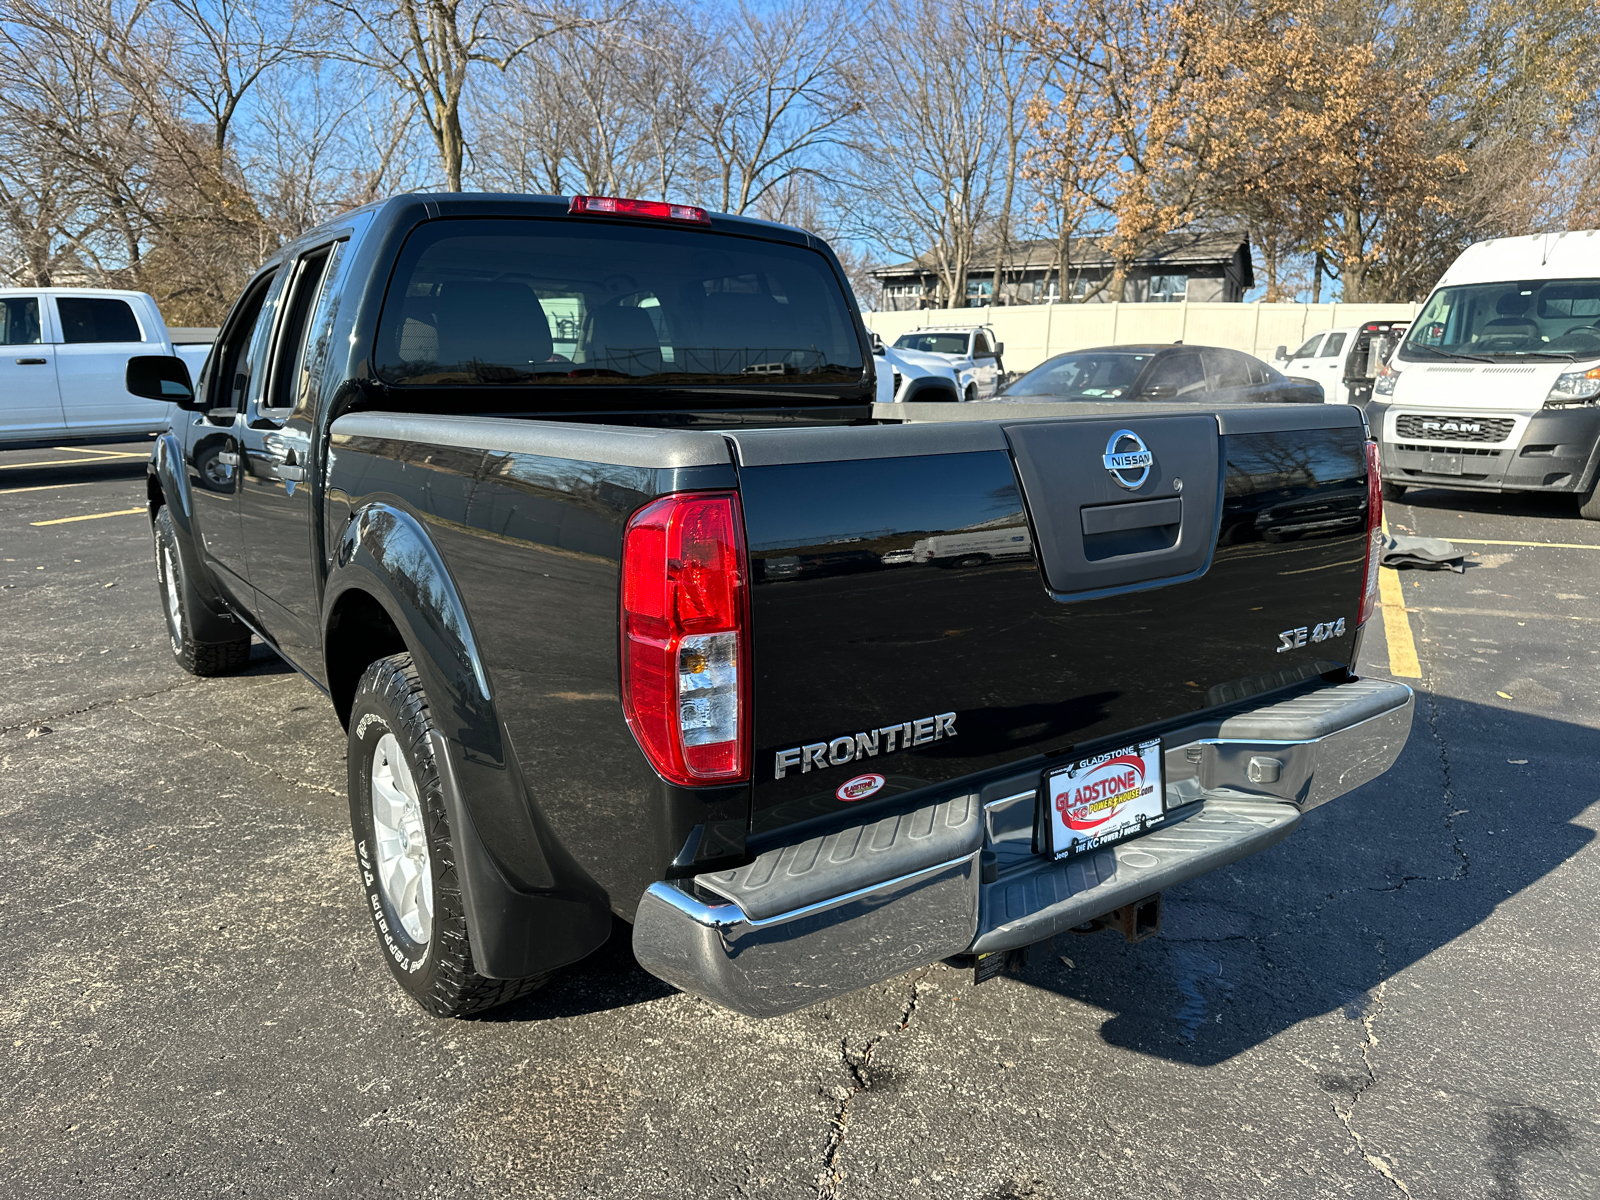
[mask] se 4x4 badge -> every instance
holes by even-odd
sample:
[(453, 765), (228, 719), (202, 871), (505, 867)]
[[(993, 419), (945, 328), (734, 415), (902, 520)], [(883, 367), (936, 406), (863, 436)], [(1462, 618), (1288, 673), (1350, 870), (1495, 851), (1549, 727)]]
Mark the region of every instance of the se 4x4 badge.
[(1278, 633), (1281, 645), (1276, 650), (1280, 653), (1303, 647), (1310, 643), (1318, 643), (1344, 635), (1346, 631), (1346, 619), (1342, 616), (1335, 621), (1319, 623), (1313, 627), (1299, 627)]

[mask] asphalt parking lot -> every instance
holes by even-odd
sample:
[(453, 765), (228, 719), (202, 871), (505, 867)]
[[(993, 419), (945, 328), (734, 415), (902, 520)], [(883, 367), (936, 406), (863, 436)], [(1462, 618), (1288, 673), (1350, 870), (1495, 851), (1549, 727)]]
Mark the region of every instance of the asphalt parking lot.
[(143, 445), (0, 452), (0, 839), (7, 868), (0, 883), (0, 1193), (19, 1196), (954, 1197), (988, 1200), (1147, 1197), (1569, 1198), (1600, 1195), (1600, 771), (1600, 525), (1579, 520), (1570, 501), (1422, 491), (1389, 508), (1392, 527), (1452, 539), (1478, 556), (1465, 574), (1406, 572), (1385, 578), (1385, 615), (1369, 629), (1362, 672), (1399, 675), (1420, 690), (1411, 742), (1390, 775), (1312, 814), (1298, 834), (1270, 851), (1168, 893), (1164, 932), (1136, 947), (1105, 933), (1062, 941), (1048, 963), (980, 986), (942, 964), (776, 1021), (750, 1021), (669, 989), (633, 964), (626, 934), (525, 1001), (470, 1022), (430, 1019), (391, 983), (360, 905), (344, 800), (344, 739), (331, 708), (316, 689), (257, 645), (249, 671), (214, 681), (188, 677), (172, 662), (158, 608), (143, 501)]

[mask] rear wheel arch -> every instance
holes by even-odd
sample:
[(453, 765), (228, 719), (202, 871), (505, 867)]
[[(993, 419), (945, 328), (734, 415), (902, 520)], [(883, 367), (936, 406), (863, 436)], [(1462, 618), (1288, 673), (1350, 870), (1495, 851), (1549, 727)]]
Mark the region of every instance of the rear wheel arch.
[(372, 593), (360, 587), (352, 587), (340, 594), (333, 604), (324, 627), (325, 664), (329, 693), (342, 724), (347, 726), (352, 704), (361, 679), (368, 666), (382, 658), (411, 651), (397, 621)]

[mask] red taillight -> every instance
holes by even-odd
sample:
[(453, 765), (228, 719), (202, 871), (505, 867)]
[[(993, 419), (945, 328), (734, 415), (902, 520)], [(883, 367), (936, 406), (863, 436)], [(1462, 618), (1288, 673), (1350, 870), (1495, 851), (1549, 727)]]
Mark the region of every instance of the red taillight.
[(671, 783), (690, 786), (737, 781), (747, 776), (749, 731), (748, 602), (742, 515), (737, 493), (679, 493), (656, 500), (635, 513), (625, 529), (622, 562), (622, 697), (627, 721), (654, 769)]
[(698, 207), (635, 199), (598, 196), (574, 195), (569, 204), (569, 214), (611, 215), (710, 224), (710, 218), (706, 210)]
[(1368, 498), (1368, 513), (1364, 589), (1359, 610), (1358, 625), (1367, 621), (1374, 611), (1378, 595), (1378, 576), (1384, 537), (1382, 530), (1382, 493), (1378, 443), (1368, 440), (1366, 447)]

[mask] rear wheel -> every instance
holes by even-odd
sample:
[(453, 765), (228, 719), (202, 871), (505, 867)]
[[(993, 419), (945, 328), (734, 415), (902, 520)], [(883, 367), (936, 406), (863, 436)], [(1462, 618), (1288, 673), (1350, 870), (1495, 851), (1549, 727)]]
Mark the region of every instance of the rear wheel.
[(358, 684), (349, 719), (349, 798), (352, 828), (367, 907), (389, 968), (402, 987), (428, 1012), (441, 1017), (465, 1016), (517, 999), (541, 985), (549, 975), (507, 980), (485, 978), (476, 971), (470, 946), (451, 830), (429, 735), (433, 728), (428, 701), (409, 653), (383, 658), (368, 667)]
[(1382, 499), (1386, 502), (1400, 502), (1408, 490), (1406, 485), (1383, 481), (1381, 485), (1381, 491)]
[(220, 643), (200, 643), (195, 640), (193, 613), (202, 602), (185, 575), (176, 529), (169, 509), (164, 506), (158, 510), (154, 522), (154, 545), (158, 584), (172, 652), (181, 667), (196, 676), (216, 676), (239, 670), (247, 664), (251, 647), (251, 636)]

